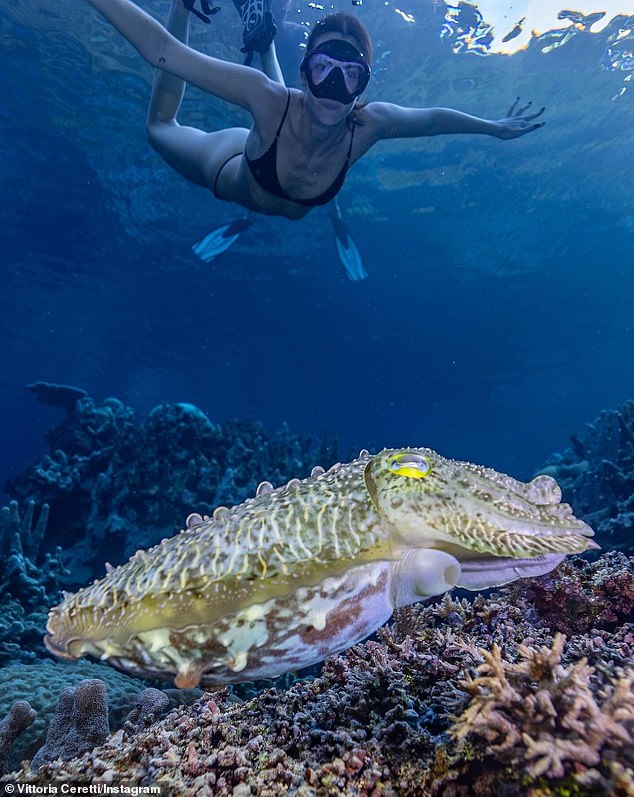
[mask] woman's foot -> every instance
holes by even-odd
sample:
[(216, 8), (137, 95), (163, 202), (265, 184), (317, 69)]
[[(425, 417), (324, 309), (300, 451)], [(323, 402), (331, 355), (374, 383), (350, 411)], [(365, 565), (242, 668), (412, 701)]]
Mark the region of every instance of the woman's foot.
[(254, 52), (265, 53), (271, 45), (277, 31), (271, 11), (271, 0), (233, 0), (234, 4), (240, 15), (243, 28), (243, 52), (247, 53), (246, 63), (250, 63)]

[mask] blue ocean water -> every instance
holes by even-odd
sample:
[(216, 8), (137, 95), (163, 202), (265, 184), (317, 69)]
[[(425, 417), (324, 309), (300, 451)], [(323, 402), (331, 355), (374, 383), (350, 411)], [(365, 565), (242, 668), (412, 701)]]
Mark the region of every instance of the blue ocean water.
[[(344, 217), (367, 262), (368, 280), (348, 283), (339, 264), (327, 212), (317, 209), (301, 222), (261, 218), (223, 258), (207, 266), (192, 254), (191, 245), (214, 226), (235, 216), (237, 211), (171, 173), (145, 141), (144, 118), (152, 71), (88, 5), (72, 0), (10, 0), (1, 5), (0, 163), (2, 232), (0, 424), (0, 485), (45, 451), (42, 435), (61, 417), (59, 411), (38, 404), (24, 386), (38, 380), (78, 385), (98, 400), (113, 394), (143, 414), (162, 400), (197, 404), (213, 419), (258, 419), (275, 431), (283, 422), (300, 434), (337, 434), (345, 447), (421, 445), (526, 477), (604, 407), (612, 407), (634, 396), (633, 242), (634, 6), (623, 0), (619, 15), (597, 32), (580, 15), (564, 29), (547, 32), (513, 54), (496, 53), (485, 20), (470, 5), (413, 0), (406, 6), (366, 1), (361, 6), (340, 0), (325, 7), (356, 11), (375, 37), (375, 72), (368, 97), (410, 105), (444, 105), (494, 119), (503, 116), (516, 95), (546, 107), (546, 127), (515, 142), (472, 136), (381, 143), (354, 167), (340, 196)], [(228, 2), (209, 27), (195, 26), (193, 45), (226, 58), (240, 59), (238, 19)], [(208, 129), (247, 122), (242, 112), (190, 90), (180, 119)], [(324, 13), (316, 4), (292, 4), (289, 18), (303, 25)], [(287, 74), (302, 53), (292, 42), (281, 54)], [(160, 17), (167, 11), (165, 2), (147, 0), (143, 6)]]

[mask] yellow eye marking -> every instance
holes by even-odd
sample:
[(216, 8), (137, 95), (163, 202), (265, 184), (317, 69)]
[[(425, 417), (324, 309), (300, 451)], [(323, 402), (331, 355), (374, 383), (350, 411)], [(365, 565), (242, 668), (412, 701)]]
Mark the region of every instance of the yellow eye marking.
[(422, 479), (428, 476), (432, 470), (431, 465), (427, 459), (420, 455), (411, 453), (404, 453), (396, 455), (392, 458), (389, 464), (390, 469), (396, 474), (408, 478)]

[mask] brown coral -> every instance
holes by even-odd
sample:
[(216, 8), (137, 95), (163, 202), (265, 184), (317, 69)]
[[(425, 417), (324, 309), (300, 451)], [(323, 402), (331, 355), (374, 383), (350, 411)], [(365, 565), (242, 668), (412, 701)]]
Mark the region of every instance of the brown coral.
[(590, 684), (594, 670), (584, 658), (567, 666), (562, 665), (565, 636), (557, 634), (550, 648), (519, 645), (517, 662), (508, 660), (496, 643), (490, 651), (480, 650), (485, 662), (476, 668), (477, 676), (464, 679), (460, 685), (471, 697), (471, 702), (451, 729), (452, 736), (463, 743), (468, 742), (485, 756), (503, 765), (512, 764), (514, 772), (532, 777), (560, 778), (599, 765), (603, 756), (614, 758), (618, 753), (621, 763), (634, 764), (634, 747), (632, 736), (634, 729), (634, 667), (616, 674), (610, 685), (594, 694)]

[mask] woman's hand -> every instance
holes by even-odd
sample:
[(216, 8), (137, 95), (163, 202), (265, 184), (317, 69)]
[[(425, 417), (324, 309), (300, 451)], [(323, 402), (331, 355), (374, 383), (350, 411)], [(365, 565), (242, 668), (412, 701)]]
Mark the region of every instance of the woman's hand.
[(533, 122), (544, 113), (545, 107), (542, 107), (537, 113), (527, 114), (532, 105), (531, 101), (519, 108), (519, 98), (517, 98), (509, 110), (506, 117), (496, 122), (497, 129), (494, 135), (501, 139), (510, 139), (522, 136), (535, 130), (543, 126), (545, 121)]

